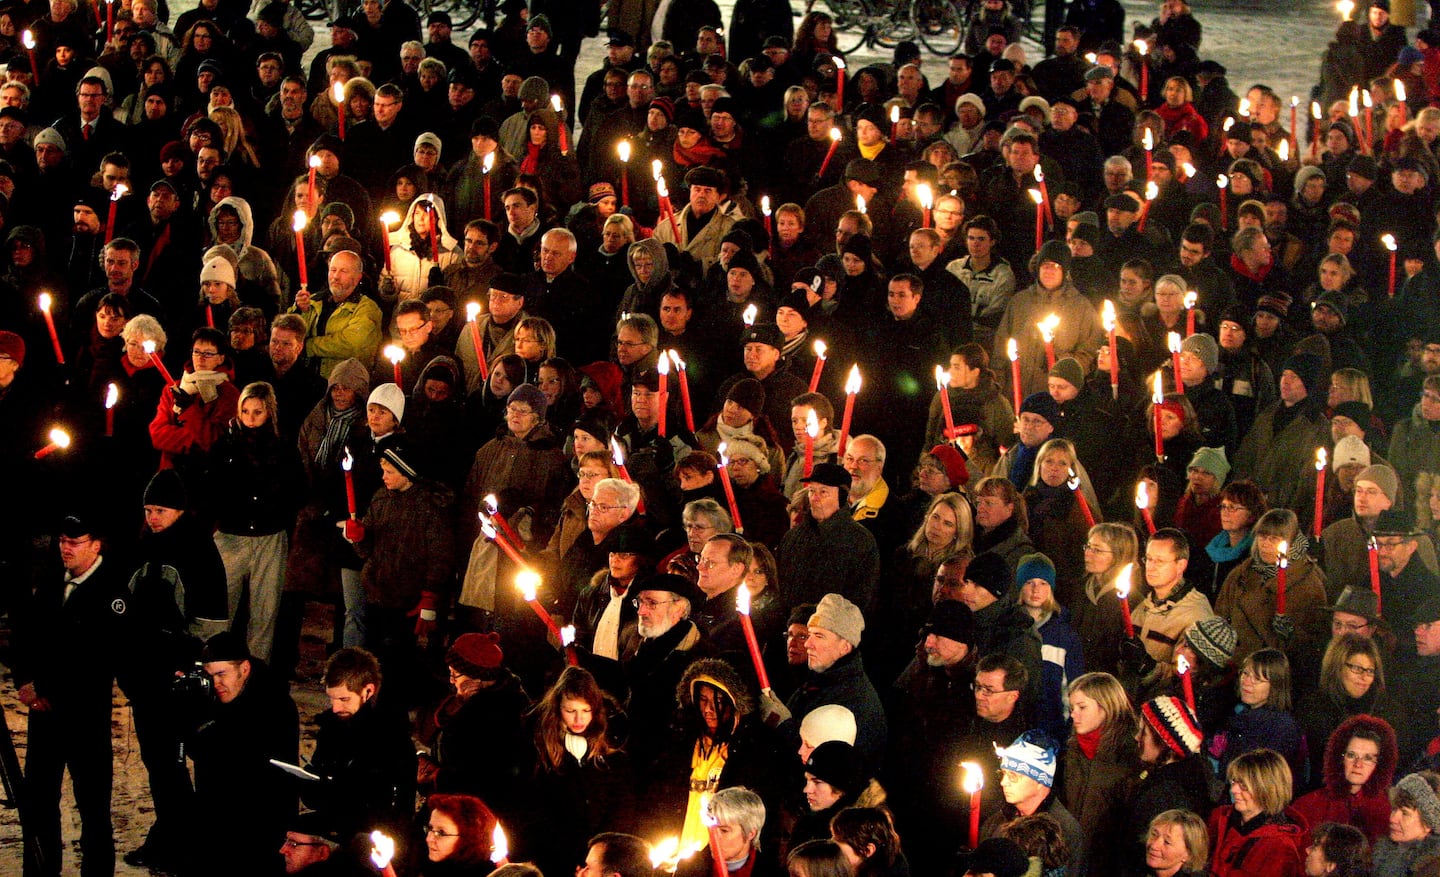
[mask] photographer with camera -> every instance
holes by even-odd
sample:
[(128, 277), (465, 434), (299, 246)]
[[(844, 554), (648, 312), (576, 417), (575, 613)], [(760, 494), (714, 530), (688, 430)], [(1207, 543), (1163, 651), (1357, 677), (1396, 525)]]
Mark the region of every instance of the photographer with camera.
[(138, 562), (129, 582), (137, 634), (133, 683), (128, 687), (141, 757), (146, 769), (154, 803), (156, 818), (143, 844), (123, 857), (132, 866), (180, 867), (187, 863), (194, 793), (181, 747), (188, 713), (186, 693), (200, 686), (200, 696), (209, 698), (208, 679), (185, 679), (184, 674), (195, 669), (205, 638), (228, 628), (224, 565), (205, 525), (189, 509), (188, 496), (177, 470), (165, 469), (152, 476), (143, 497), (146, 527), (138, 547)]
[(272, 759), (292, 764), (297, 761), (300, 735), (298, 710), (284, 681), (271, 672), (265, 663), (249, 656), (244, 635), (226, 631), (209, 638), (200, 659), (213, 687), (214, 696), (208, 714), (187, 740), (186, 751), (194, 766), (197, 813), (203, 814), (206, 829), (229, 826), (224, 843), (202, 862), (207, 874), (249, 876), (276, 872), (280, 865), (277, 852), (285, 838), (285, 831), (298, 810), (296, 795), (287, 777), (268, 762)]

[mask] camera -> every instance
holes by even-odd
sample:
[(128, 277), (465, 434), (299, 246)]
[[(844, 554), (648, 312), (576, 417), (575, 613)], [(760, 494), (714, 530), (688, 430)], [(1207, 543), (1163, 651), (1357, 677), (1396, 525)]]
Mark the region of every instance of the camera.
[(191, 669), (176, 677), (172, 684), (172, 693), (178, 697), (199, 700), (209, 699), (213, 694), (213, 683), (200, 662), (195, 662)]

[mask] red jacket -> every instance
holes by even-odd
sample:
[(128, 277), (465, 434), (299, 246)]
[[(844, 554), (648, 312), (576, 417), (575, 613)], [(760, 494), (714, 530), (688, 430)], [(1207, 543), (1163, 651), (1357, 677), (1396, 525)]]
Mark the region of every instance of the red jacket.
[(1350, 825), (1362, 831), (1372, 844), (1388, 834), (1390, 807), (1388, 796), (1384, 791), (1368, 794), (1362, 790), (1360, 794), (1338, 793), (1322, 787), (1307, 794), (1292, 804), (1292, 809), (1304, 819), (1307, 830), (1312, 831), (1322, 823), (1331, 822)]
[(1305, 829), (1302, 817), (1288, 807), (1282, 820), (1268, 821), (1244, 835), (1231, 824), (1232, 805), (1218, 807), (1211, 815), (1208, 825), (1212, 848), (1210, 877), (1303, 877)]
[(208, 404), (197, 398), (177, 415), (174, 411), (175, 400), (173, 384), (164, 388), (154, 417), (149, 428), (152, 443), (161, 454), (160, 468), (174, 468), (179, 458), (189, 453), (207, 451), (223, 433), (227, 424), (237, 416), (240, 391), (232, 381), (228, 380), (218, 385), (217, 398)]

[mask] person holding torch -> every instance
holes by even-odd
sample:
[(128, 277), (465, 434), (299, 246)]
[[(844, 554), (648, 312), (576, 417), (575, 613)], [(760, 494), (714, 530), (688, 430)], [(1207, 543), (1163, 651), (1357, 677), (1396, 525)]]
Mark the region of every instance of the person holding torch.
[(1008, 361), (1006, 345), (1012, 337), (1017, 340), (1021, 375), (1022, 397), (1048, 390), (1048, 369), (1045, 340), (1036, 326), (1050, 314), (1058, 315), (1059, 321), (1053, 330), (1053, 347), (1056, 358), (1073, 357), (1087, 372), (1093, 365), (1097, 351), (1107, 339), (1095, 308), (1075, 286), (1070, 276), (1072, 257), (1068, 246), (1060, 241), (1047, 241), (1036, 256), (1037, 274), (1035, 283), (1015, 295), (996, 329), (992, 362)]

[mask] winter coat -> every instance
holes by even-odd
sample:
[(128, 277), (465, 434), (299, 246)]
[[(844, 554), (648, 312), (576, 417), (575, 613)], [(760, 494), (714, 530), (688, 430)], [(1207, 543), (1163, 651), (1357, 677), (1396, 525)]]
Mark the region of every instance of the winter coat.
[(683, 620), (658, 637), (640, 640), (633, 650), (622, 651), (622, 663), (629, 692), (627, 708), (632, 730), (627, 748), (646, 760), (652, 759), (661, 752), (675, 705), (675, 689), (690, 663), (708, 655), (708, 646), (703, 640), (698, 628), (689, 620)]
[(1417, 871), (1420, 864), (1435, 857), (1440, 854), (1440, 835), (1432, 834), (1421, 840), (1399, 844), (1386, 837), (1379, 840), (1375, 845), (1372, 852), (1373, 866), (1370, 873), (1374, 877), (1409, 877)]
[(625, 751), (615, 751), (601, 758), (587, 757), (581, 762), (567, 752), (559, 768), (539, 766), (524, 790), (528, 799), (517, 848), (526, 859), (536, 861), (542, 869), (551, 873), (560, 873), (585, 854), (590, 838), (605, 831), (634, 832), (638, 827), (641, 812), (636, 801), (637, 778)]
[[(781, 492), (787, 499), (794, 497), (797, 491), (801, 489), (801, 479), (803, 475), (804, 461), (803, 445), (799, 445), (787, 455), (783, 469), (783, 481), (780, 486)], [(838, 463), (839, 459), (837, 454), (839, 434), (838, 430), (831, 429), (816, 437), (813, 448), (812, 463)]]
[(434, 777), (434, 792), (475, 795), (488, 803), (502, 817), (518, 815), (521, 784), (531, 773), (535, 751), (524, 720), (532, 704), (518, 677), (505, 670), (497, 681), (463, 698), (451, 692), (422, 723), (421, 740), (431, 745), (431, 759), (439, 765)]
[(1415, 486), (1417, 474), (1422, 471), (1433, 471), (1440, 459), (1440, 431), (1422, 416), (1418, 402), (1409, 417), (1396, 424), (1388, 451), (1388, 457), (1399, 478), (1400, 485), (1409, 503), (1415, 503)]
[[(1072, 357), (1087, 371), (1094, 363), (1097, 351), (1106, 338), (1094, 305), (1069, 282), (1056, 290), (1046, 290), (1036, 284), (1016, 294), (1011, 301), (996, 330), (992, 362), (1008, 362), (1007, 345), (1010, 338), (1016, 338), (1021, 369), (1022, 397), (1047, 390), (1048, 369), (1044, 342), (1036, 324), (1050, 314), (1056, 314), (1060, 319), (1053, 346), (1057, 358)], [(1007, 368), (1001, 380), (1006, 388), (1010, 386), (1010, 372)]]
[(361, 522), (365, 529), (364, 539), (355, 545), (356, 552), (365, 562), (361, 573), (367, 604), (390, 609), (411, 609), (424, 592), (443, 594), (450, 580), (455, 561), (451, 538), (453, 493), (448, 487), (421, 479), (413, 482), (407, 490), (399, 491), (382, 488), (375, 493)]
[(818, 602), (827, 593), (835, 592), (847, 598), (864, 612), (872, 611), (876, 601), (880, 566), (879, 552), (874, 537), (842, 509), (821, 523), (808, 516), (783, 536), (777, 555), (778, 573), (788, 601), (793, 605)]
[[(1037, 551), (1052, 559), (1056, 568), (1054, 594), (1061, 607), (1075, 606), (1081, 596), (1084, 575), (1083, 550), (1088, 538), (1089, 527), (1073, 491), (1067, 486), (1052, 488), (1038, 480), (1023, 492), (1028, 512), (1029, 536)], [(1098, 504), (1093, 496), (1087, 499), (1093, 511)]]
[(1274, 750), (1289, 762), (1295, 787), (1303, 787), (1306, 765), (1304, 757), (1304, 738), (1298, 723), (1292, 713), (1263, 704), (1257, 707), (1249, 707), (1241, 703), (1230, 718), (1224, 731), (1214, 735), (1207, 743), (1210, 752), (1218, 761), (1217, 772), (1224, 776), (1230, 763), (1242, 754), (1262, 748)]
[(1061, 797), (1079, 824), (1086, 843), (1084, 857), (1092, 874), (1115, 873), (1123, 848), (1120, 842), (1125, 835), (1126, 825), (1120, 817), (1123, 812), (1123, 790), (1138, 768), (1135, 740), (1126, 734), (1111, 735), (1113, 739), (1102, 739), (1094, 759), (1086, 757), (1072, 731), (1066, 743), (1063, 758)]
[(1158, 765), (1140, 765), (1140, 772), (1131, 778), (1125, 801), (1116, 816), (1123, 838), (1123, 848), (1117, 851), (1124, 856), (1121, 866), (1127, 866), (1123, 872), (1139, 873), (1145, 857), (1145, 845), (1153, 818), (1172, 808), (1186, 809), (1206, 819), (1213, 807), (1219, 784), (1207, 759), (1199, 754)]
[(1313, 461), (1316, 447), (1330, 447), (1331, 439), (1328, 423), (1318, 402), (1313, 396), (1299, 404), (1304, 407), (1277, 433), (1273, 425), (1278, 408), (1286, 403), (1279, 401), (1262, 412), (1242, 442), (1232, 465), (1231, 480), (1248, 479), (1255, 481), (1265, 491), (1271, 508), (1298, 508), (1304, 489), (1303, 481), (1314, 479)]
[(1270, 626), (1278, 605), (1278, 579), (1275, 568), (1263, 572), (1253, 557), (1242, 562), (1227, 576), (1214, 604), (1215, 614), (1225, 619), (1236, 630), (1238, 641), (1234, 654), (1237, 665), (1256, 650), (1264, 648), (1287, 649), (1292, 642), (1328, 637), (1328, 620), (1325, 576), (1297, 544), (1298, 550), (1291, 552), (1286, 584), (1286, 614), (1295, 624), (1294, 640), (1282, 641)]
[(545, 556), (555, 562), (564, 557), (581, 533), (588, 531), (588, 521), (587, 502), (577, 487), (565, 497), (561, 504), (559, 517), (544, 551)]
[(1282, 816), (1258, 816), (1248, 825), (1242, 825), (1232, 805), (1225, 805), (1215, 810), (1207, 821), (1211, 845), (1210, 874), (1216, 877), (1299, 877), (1303, 874), (1305, 826), (1298, 814), (1288, 808)]
[(478, 506), (484, 496), (509, 491), (515, 495), (516, 504), (532, 508), (533, 540), (537, 546), (546, 543), (558, 519), (560, 508), (575, 481), (563, 449), (563, 441), (547, 423), (540, 423), (522, 439), (508, 433), (485, 444), (476, 454), (468, 476), (460, 513), (463, 529), (459, 535), (463, 544), (469, 544), (478, 534)]
[[(972, 423), (980, 426), (986, 435), (1007, 441), (1013, 433), (1015, 414), (1010, 398), (1000, 392), (1000, 387), (988, 372), (983, 374), (979, 384), (973, 389), (947, 387), (953, 420), (957, 427)], [(944, 429), (944, 411), (938, 391), (931, 398), (925, 431), (923, 447), (927, 449), (946, 442), (942, 434)]]
[[(1080, 642), (1083, 655), (1085, 672), (1106, 672), (1116, 674), (1120, 659), (1120, 644), (1124, 638), (1123, 616), (1113, 576), (1103, 579), (1087, 575), (1082, 585), (1082, 593), (1071, 607), (1072, 623)], [(1132, 606), (1136, 600), (1136, 593), (1132, 590), (1131, 596)]]
[[(1391, 726), (1392, 731), (1405, 721), (1401, 707), (1392, 693), (1378, 691), (1374, 685), (1362, 698), (1352, 698), (1342, 689), (1337, 697), (1322, 687), (1306, 695), (1296, 712), (1305, 735), (1310, 756), (1310, 788), (1326, 789), (1347, 801), (1352, 798), (1349, 783), (1344, 780), (1343, 753), (1357, 725), (1373, 729), (1382, 722)], [(1362, 790), (1361, 796), (1346, 806), (1358, 806), (1366, 794), (1379, 800), (1369, 804), (1373, 818), (1368, 824), (1353, 822), (1375, 841), (1387, 832), (1388, 804), (1385, 794), (1397, 769), (1398, 751), (1394, 746), (1381, 745), (1375, 772)], [(1319, 823), (1311, 819), (1311, 827)]]
[(809, 670), (786, 704), (793, 717), (779, 727), (786, 738), (786, 746), (800, 746), (799, 726), (804, 717), (821, 705), (836, 704), (848, 708), (854, 716), (857, 727), (856, 748), (864, 758), (867, 768), (873, 772), (879, 767), (887, 735), (887, 721), (878, 693), (865, 673), (861, 653), (852, 651), (823, 671)]
[[(633, 281), (624, 292), (616, 314), (617, 322), (621, 313), (646, 313), (658, 322), (660, 302), (663, 295), (675, 286), (666, 249), (661, 243), (651, 237), (631, 244), (625, 255), (626, 264)], [(654, 261), (650, 281), (642, 284), (637, 277), (633, 258), (639, 252), (644, 252)]]
[(300, 312), (292, 305), (288, 312), (299, 315), (308, 325), (305, 355), (318, 362), (321, 376), (327, 378), (335, 366), (346, 359), (355, 358), (368, 367), (375, 362), (381, 343), (381, 327), (383, 319), (379, 306), (357, 289), (343, 302), (332, 309), (314, 301), (307, 311)]
[(218, 384), (216, 398), (208, 403), (197, 396), (179, 412), (175, 411), (177, 385), (167, 385), (164, 389), (149, 428), (151, 439), (156, 450), (161, 452), (161, 468), (178, 468), (189, 477), (203, 471), (207, 453), (219, 438), (238, 409), (239, 391), (230, 380)]
[[(988, 551), (1004, 558), (1011, 573), (1012, 578), (1020, 560), (1024, 555), (1037, 550), (1024, 530), (1019, 527), (1019, 519), (1013, 516), (995, 527), (985, 530), (977, 525), (975, 529), (974, 542), (974, 551), (977, 556)], [(997, 470), (1006, 461), (1003, 457), (996, 465)], [(1011, 597), (1018, 595), (1018, 587), (1011, 590)]]
[(1173, 654), (1175, 644), (1190, 625), (1215, 614), (1208, 599), (1190, 584), (1183, 582), (1174, 589), (1167, 600), (1157, 600), (1154, 593), (1149, 593), (1133, 610), (1132, 621), (1138, 635), (1151, 658), (1163, 664), (1169, 662)]
[(1041, 640), (1042, 658), (1040, 688), (1041, 698), (1036, 710), (1036, 723), (1057, 738), (1063, 738), (1066, 732), (1068, 710), (1066, 698), (1069, 684), (1084, 673), (1083, 647), (1070, 621), (1069, 612), (1062, 609), (1060, 613), (1048, 613), (1035, 622), (1034, 628)]
[(283, 442), (269, 424), (257, 429), (250, 429), (235, 421), (230, 424), (211, 450), (208, 469), (206, 498), (216, 515), (217, 529), (223, 533), (246, 536), (260, 536), (289, 531), (294, 523), (296, 510), (303, 500), (304, 473), (296, 448)]
[(406, 714), (388, 709), (372, 699), (348, 718), (340, 719), (329, 709), (318, 716), (315, 749), (307, 769), (324, 778), (318, 783), (304, 783), (301, 792), (306, 806), (321, 813), (344, 837), (365, 830), (378, 821), (409, 816), (415, 794), (417, 759)]
[[(1035, 813), (1048, 815), (1057, 822), (1070, 850), (1070, 858), (1065, 873), (1079, 875), (1085, 873), (1085, 862), (1086, 838), (1076, 819), (1060, 800), (1053, 788), (1040, 804)], [(979, 835), (982, 841), (996, 836), (1002, 826), (1016, 819), (1021, 815), (1014, 805), (1007, 803), (984, 818)]]
[[(430, 285), (430, 270), (438, 266), (443, 270), (461, 259), (461, 246), (447, 227), (444, 202), (437, 196), (427, 193), (415, 198), (406, 212), (400, 228), (388, 234), (386, 245), (389, 250), (391, 283), (381, 289), (387, 299), (409, 300), (418, 298)], [(439, 223), (434, 240), (436, 246), (432, 248), (429, 235), (424, 236), (417, 247), (416, 235), (412, 230), (416, 206), (422, 203), (432, 204)], [(434, 258), (436, 248), (439, 256), (438, 264)]]
[(663, 244), (675, 244), (679, 249), (699, 262), (703, 271), (708, 271), (719, 259), (720, 246), (723, 239), (743, 217), (737, 204), (728, 199), (715, 208), (714, 214), (702, 230), (692, 238), (689, 231), (689, 226), (692, 208), (687, 204), (675, 217), (680, 233), (678, 241), (668, 222), (659, 223), (653, 232), (653, 239)]
[(279, 271), (274, 261), (266, 251), (254, 245), (255, 223), (251, 206), (245, 199), (232, 196), (222, 199), (208, 215), (210, 239), (218, 242), (220, 238), (216, 224), (222, 208), (229, 207), (237, 213), (240, 223), (239, 240), (228, 246), (237, 258), (235, 290), (243, 304), (263, 309), (268, 317), (278, 313), (282, 297)]

